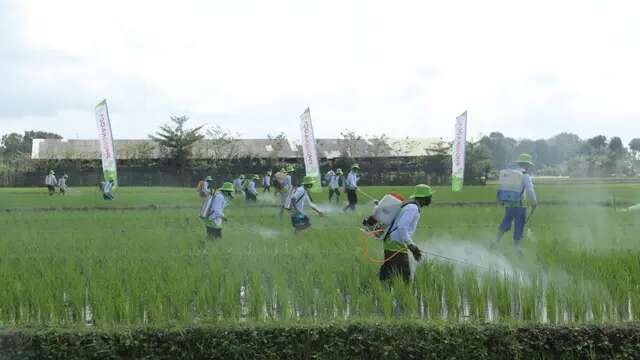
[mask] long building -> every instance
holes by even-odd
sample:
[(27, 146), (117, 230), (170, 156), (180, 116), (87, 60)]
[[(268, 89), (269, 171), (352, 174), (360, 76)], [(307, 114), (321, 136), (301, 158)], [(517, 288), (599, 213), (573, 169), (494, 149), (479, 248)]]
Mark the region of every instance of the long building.
[[(318, 156), (325, 159), (330, 159), (346, 156), (357, 158), (384, 157), (412, 157), (448, 153), (451, 145), (439, 138), (424, 138), (412, 139), (405, 139), (390, 139), (383, 142), (375, 139), (359, 139), (355, 140), (335, 139), (316, 139)], [(239, 157), (275, 158), (289, 159), (302, 158), (301, 145), (288, 140), (260, 139), (235, 139), (233, 140), (203, 140), (196, 143), (192, 149), (193, 158), (204, 159), (208, 158), (227, 159)], [(31, 159), (82, 159), (91, 160), (100, 158), (99, 140), (81, 140), (33, 139)], [(115, 140), (116, 159), (132, 159), (139, 158), (156, 159), (164, 157), (164, 151), (154, 141), (146, 139), (138, 140)]]

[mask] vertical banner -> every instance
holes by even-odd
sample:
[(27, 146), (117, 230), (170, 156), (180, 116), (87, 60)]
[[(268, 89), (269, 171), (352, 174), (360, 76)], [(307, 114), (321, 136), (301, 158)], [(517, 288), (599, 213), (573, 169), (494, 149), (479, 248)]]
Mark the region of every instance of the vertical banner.
[(306, 175), (314, 177), (316, 180), (311, 191), (316, 193), (321, 191), (321, 176), (320, 172), (315, 140), (309, 108), (308, 107), (300, 117), (301, 121), (300, 127), (301, 129), (302, 147), (306, 173)]
[(462, 190), (464, 178), (465, 157), (467, 122), (467, 111), (456, 118), (454, 139), (452, 153), (452, 191), (457, 192)]
[(107, 181), (113, 177), (116, 185), (117, 185), (117, 181), (116, 158), (111, 127), (107, 106), (106, 99), (96, 105), (95, 109), (96, 117), (96, 121), (100, 143), (101, 155), (104, 180)]

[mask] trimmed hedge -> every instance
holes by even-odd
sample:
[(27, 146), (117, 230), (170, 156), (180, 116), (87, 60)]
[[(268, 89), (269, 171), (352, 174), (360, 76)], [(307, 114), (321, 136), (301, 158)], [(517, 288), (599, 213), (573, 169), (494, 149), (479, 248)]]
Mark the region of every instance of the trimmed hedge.
[(269, 359), (505, 359), (612, 359), (640, 359), (640, 325), (559, 327), (536, 325), (519, 326), (499, 325), (432, 325), (421, 323), (385, 324), (367, 324), (302, 325), (287, 326), (281, 325), (200, 327), (179, 329), (153, 329), (149, 328), (100, 330), (16, 330), (0, 333), (0, 359)]

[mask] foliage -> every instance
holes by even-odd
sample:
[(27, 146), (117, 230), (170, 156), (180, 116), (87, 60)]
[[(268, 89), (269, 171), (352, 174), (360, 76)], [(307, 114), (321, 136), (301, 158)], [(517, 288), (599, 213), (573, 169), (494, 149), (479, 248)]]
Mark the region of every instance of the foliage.
[(224, 129), (218, 125), (216, 125), (206, 130), (208, 142), (207, 140), (207, 153), (203, 158), (211, 158), (216, 160), (227, 159), (236, 159), (239, 155), (239, 148), (236, 139), (237, 135), (235, 135), (229, 130)]
[(25, 131), (23, 136), (17, 133), (12, 133), (3, 135), (0, 144), (0, 154), (7, 156), (11, 156), (30, 155), (32, 150), (32, 139), (63, 139), (60, 135), (53, 133), (41, 131), (31, 131)]
[(179, 172), (186, 167), (188, 160), (191, 155), (191, 148), (196, 142), (205, 138), (201, 133), (203, 126), (199, 126), (195, 128), (189, 129), (184, 127), (185, 123), (189, 120), (185, 115), (180, 117), (172, 116), (171, 120), (175, 125), (168, 124), (162, 125), (159, 130), (155, 135), (150, 135), (151, 139), (158, 143), (161, 148), (166, 151), (169, 159), (173, 161)]
[(352, 130), (346, 129), (340, 132), (341, 137), (338, 141), (339, 147), (340, 145), (342, 157), (349, 159), (353, 159), (353, 155), (355, 154), (357, 149), (363, 138), (354, 131)]
[(326, 359), (500, 359), (599, 358), (632, 359), (640, 352), (640, 329), (637, 325), (621, 326), (585, 326), (581, 327), (528, 325), (520, 326), (467, 324), (459, 325), (434, 325), (411, 322), (387, 323), (364, 323), (351, 324), (340, 323), (325, 325), (314, 324), (243, 326), (228, 326), (181, 328), (128, 328), (104, 330), (47, 329), (14, 331), (0, 335), (0, 343), (5, 359), (101, 359), (124, 358), (184, 359), (207, 358), (234, 359), (299, 359), (303, 358)]

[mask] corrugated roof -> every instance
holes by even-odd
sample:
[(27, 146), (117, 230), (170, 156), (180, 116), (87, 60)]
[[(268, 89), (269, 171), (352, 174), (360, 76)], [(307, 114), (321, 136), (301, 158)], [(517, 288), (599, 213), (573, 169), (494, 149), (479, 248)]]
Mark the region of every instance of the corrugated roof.
[[(440, 138), (408, 139), (388, 139), (385, 145), (374, 139), (359, 139), (355, 140), (333, 139), (316, 139), (318, 155), (321, 158), (337, 158), (346, 154), (352, 157), (387, 157), (420, 156), (432, 154), (440, 148), (448, 152), (449, 145)], [(256, 157), (297, 158), (301, 157), (301, 147), (295, 141), (285, 140), (259, 139), (236, 139), (232, 141), (223, 142), (212, 140), (204, 140), (195, 144), (192, 150), (193, 158), (225, 158), (249, 156)], [(33, 141), (32, 154), (32, 159), (100, 159), (99, 140), (71, 140), (37, 139)], [(147, 139), (139, 140), (115, 140), (116, 159), (147, 158), (161, 158), (163, 155), (156, 143)]]

